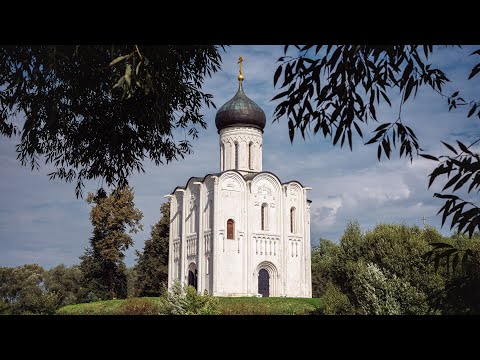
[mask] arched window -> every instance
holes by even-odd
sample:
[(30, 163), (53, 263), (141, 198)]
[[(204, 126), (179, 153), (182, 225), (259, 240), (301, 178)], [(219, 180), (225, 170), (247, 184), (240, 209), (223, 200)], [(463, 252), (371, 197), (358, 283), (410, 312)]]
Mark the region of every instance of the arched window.
[(233, 219), (229, 219), (227, 222), (227, 239), (234, 239), (235, 223)]
[(292, 207), (290, 210), (290, 227), (291, 233), (295, 233), (295, 215), (296, 211), (295, 207)]
[(239, 144), (236, 142), (234, 146), (235, 148), (235, 169), (238, 169), (239, 167)]
[(220, 150), (220, 156), (221, 166), (221, 170), (224, 171), (226, 166), (225, 161), (225, 147), (223, 143), (222, 144)]
[(252, 170), (254, 168), (253, 163), (253, 144), (251, 141), (249, 144), (249, 169)]
[(261, 230), (267, 230), (268, 228), (268, 204), (264, 203), (263, 202), (261, 209)]

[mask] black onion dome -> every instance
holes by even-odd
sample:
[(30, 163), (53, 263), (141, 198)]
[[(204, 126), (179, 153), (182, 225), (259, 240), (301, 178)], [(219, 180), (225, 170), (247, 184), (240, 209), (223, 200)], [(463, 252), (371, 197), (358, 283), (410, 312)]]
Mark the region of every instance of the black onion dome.
[(228, 101), (216, 112), (215, 123), (218, 131), (228, 127), (238, 126), (251, 127), (257, 128), (263, 131), (266, 123), (266, 117), (264, 111), (254, 102), (246, 96), (243, 90), (242, 83), (240, 82), (238, 91), (232, 99)]

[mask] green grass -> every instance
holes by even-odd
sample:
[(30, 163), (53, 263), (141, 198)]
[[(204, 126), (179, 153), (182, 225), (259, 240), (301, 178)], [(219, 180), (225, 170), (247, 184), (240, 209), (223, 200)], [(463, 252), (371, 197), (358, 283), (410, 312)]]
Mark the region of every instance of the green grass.
[[(251, 297), (223, 298), (219, 297), (219, 308), (220, 314), (231, 315), (285, 315), (308, 314), (313, 311), (320, 305), (321, 298), (257, 298)], [(107, 315), (118, 314), (118, 310), (125, 300), (108, 300), (89, 303), (70, 305), (60, 308), (56, 313), (60, 315)], [(159, 298), (149, 297), (145, 298), (146, 299), (153, 302), (158, 302)]]
[(219, 298), (220, 302), (219, 306), (221, 314), (236, 315), (243, 315), (247, 314), (254, 315), (289, 315), (308, 314), (316, 309), (320, 304), (321, 298), (265, 298), (243, 297), (238, 298)]
[[(118, 314), (117, 310), (124, 304), (126, 300), (107, 300), (103, 301), (100, 301), (88, 303), (77, 304), (64, 306), (57, 310), (57, 315), (111, 315)], [(142, 298), (154, 302), (159, 302), (159, 298), (151, 297), (146, 297)]]

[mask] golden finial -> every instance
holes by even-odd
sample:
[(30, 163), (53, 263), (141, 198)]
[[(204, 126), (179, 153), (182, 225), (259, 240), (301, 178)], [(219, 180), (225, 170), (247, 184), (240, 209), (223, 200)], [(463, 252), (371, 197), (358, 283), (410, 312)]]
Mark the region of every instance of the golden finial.
[(238, 79), (241, 83), (244, 79), (242, 68), (242, 64), (244, 60), (245, 59), (241, 56), (240, 55), (238, 62), (238, 63), (240, 66), (238, 78)]

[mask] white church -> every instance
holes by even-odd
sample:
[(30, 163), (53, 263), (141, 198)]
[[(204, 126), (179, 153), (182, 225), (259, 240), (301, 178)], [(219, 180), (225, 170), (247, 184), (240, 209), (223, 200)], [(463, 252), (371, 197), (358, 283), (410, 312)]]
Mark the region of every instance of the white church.
[(274, 173), (262, 170), (262, 136), (266, 121), (265, 113), (258, 105), (246, 96), (243, 87), (242, 58), (240, 58), (239, 88), (235, 96), (221, 107), (216, 114), (215, 121), (219, 135), (220, 157), (220, 172), (200, 177), (191, 177), (184, 186), (178, 186), (168, 197), (170, 201), (169, 266), (168, 287), (176, 280), (194, 286), (201, 294), (206, 289), (211, 295), (218, 296), (312, 297), (310, 226), (310, 202), (307, 198), (307, 190), (311, 190), (297, 181), (282, 182)]

